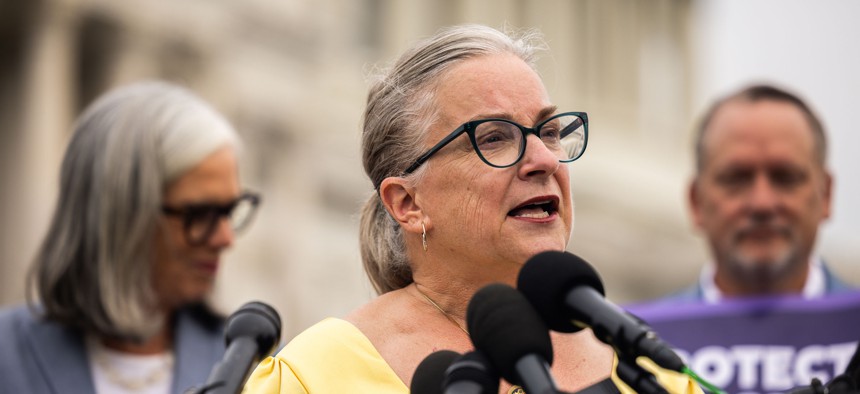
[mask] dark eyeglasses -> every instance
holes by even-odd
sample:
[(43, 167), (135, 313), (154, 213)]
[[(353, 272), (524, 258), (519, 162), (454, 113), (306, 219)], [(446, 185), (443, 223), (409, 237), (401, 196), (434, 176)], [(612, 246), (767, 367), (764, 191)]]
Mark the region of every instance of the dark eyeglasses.
[(251, 221), (261, 200), (260, 195), (250, 192), (245, 192), (232, 202), (223, 205), (203, 204), (192, 204), (178, 208), (162, 206), (163, 214), (182, 218), (186, 239), (190, 245), (197, 246), (206, 243), (215, 231), (221, 218), (225, 217), (229, 218), (232, 230), (237, 233), (243, 230)]
[(463, 133), (467, 133), (475, 151), (484, 162), (492, 167), (503, 168), (512, 166), (521, 160), (525, 151), (528, 134), (534, 134), (564, 163), (572, 162), (582, 156), (586, 148), (588, 136), (588, 118), (586, 112), (565, 112), (551, 117), (539, 123), (533, 128), (529, 128), (507, 119), (484, 119), (472, 121), (463, 124), (423, 154), (410, 166), (405, 170), (405, 174), (411, 173), (441, 149)]

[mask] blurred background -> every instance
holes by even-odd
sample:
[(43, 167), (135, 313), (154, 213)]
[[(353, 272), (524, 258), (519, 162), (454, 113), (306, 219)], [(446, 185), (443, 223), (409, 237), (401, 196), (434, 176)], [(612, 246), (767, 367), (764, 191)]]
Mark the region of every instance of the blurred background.
[(678, 290), (692, 282), (707, 259), (706, 246), (689, 221), (684, 195), (692, 171), (691, 134), (701, 112), (715, 97), (755, 82), (773, 82), (805, 97), (822, 118), (832, 144), (829, 165), (835, 174), (835, 214), (819, 235), (818, 248), (835, 272), (855, 284), (860, 284), (860, 187), (856, 112), (860, 101), (860, 51), (858, 47), (860, 2), (848, 0), (641, 1), (625, 0), (243, 0), (2, 0), (0, 12), (0, 307), (24, 301), (24, 275), (44, 234), (55, 203), (60, 162), (75, 117), (97, 96), (111, 87), (143, 79), (166, 79), (189, 87), (232, 120), (245, 142), (241, 173), (244, 184), (265, 196), (255, 222), (226, 255), (213, 302), (226, 315), (251, 299), (271, 303), (282, 315), (287, 340), (323, 317), (343, 315), (375, 296), (361, 268), (357, 238), (359, 207), (373, 190), (360, 165), (359, 136), (368, 76), (414, 42), (447, 25), (470, 22), (499, 27), (541, 29), (550, 48), (539, 63), (549, 93), (560, 109), (588, 112), (591, 123), (588, 152), (570, 167), (575, 201), (575, 227), (569, 249), (593, 263), (603, 276), (609, 299), (621, 303), (645, 300)]

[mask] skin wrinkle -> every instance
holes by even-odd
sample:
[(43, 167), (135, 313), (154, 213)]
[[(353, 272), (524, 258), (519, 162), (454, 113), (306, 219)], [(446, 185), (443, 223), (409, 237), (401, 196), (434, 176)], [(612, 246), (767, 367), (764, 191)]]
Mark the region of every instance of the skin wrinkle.
[[(475, 219), (475, 228), (482, 230), (486, 229), (484, 217), (484, 210), (485, 206), (482, 201), (480, 193), (472, 193), (471, 178), (470, 183), (466, 189), (467, 191), (466, 196), (468, 197), (462, 206), (463, 208), (463, 213), (464, 217), (470, 217)], [(486, 238), (486, 237), (483, 231), (479, 234), (480, 239)], [(500, 232), (500, 229), (495, 229), (496, 232)]]
[[(485, 170), (477, 166), (487, 166), (482, 162), (475, 163), (470, 157), (476, 156), (470, 145), (467, 141), (468, 150), (462, 149), (456, 149), (448, 154), (446, 158), (436, 161), (442, 163), (437, 165), (435, 169), (428, 169), (428, 172), (432, 171), (444, 174), (456, 173), (457, 169), (465, 167), (469, 169), (464, 175), (457, 180), (463, 184), (459, 185), (455, 182), (446, 183), (451, 188), (434, 190), (431, 192), (446, 195), (459, 195), (464, 196), (466, 200), (450, 205), (453, 209), (451, 213), (439, 217), (455, 217), (463, 218), (462, 222), (471, 223), (473, 228), (478, 230), (473, 232), (477, 239), (488, 239), (484, 221), (484, 209), (487, 205), (484, 201), (481, 194), (473, 192), (475, 180)], [(430, 219), (434, 222), (433, 229), (456, 235), (461, 231), (456, 223)], [(427, 206), (420, 198), (424, 195), (419, 184), (416, 188), (416, 198), (420, 206)], [(460, 189), (464, 183), (467, 193), (462, 193)], [(456, 249), (449, 247), (449, 251), (453, 254), (457, 253)], [(428, 227), (428, 233), (434, 232)], [(468, 141), (465, 137), (458, 139)], [(468, 164), (469, 160), (474, 162)]]

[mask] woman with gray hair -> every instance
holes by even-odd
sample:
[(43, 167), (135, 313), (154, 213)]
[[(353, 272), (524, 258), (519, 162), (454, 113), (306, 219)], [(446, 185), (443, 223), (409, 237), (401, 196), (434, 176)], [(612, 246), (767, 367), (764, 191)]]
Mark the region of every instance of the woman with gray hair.
[[(477, 290), (495, 281), (514, 285), (522, 264), (535, 254), (547, 250), (565, 250), (572, 229), (573, 209), (567, 164), (583, 155), (587, 138), (587, 116), (581, 112), (561, 112), (553, 105), (535, 68), (535, 53), (540, 47), (534, 33), (513, 37), (484, 26), (468, 25), (447, 28), (409, 49), (370, 87), (364, 119), (362, 151), (365, 170), (376, 189), (361, 213), (361, 254), (366, 272), (380, 296), (343, 319), (328, 318), (295, 337), (277, 356), (268, 358), (257, 367), (245, 388), (249, 392), (320, 393), (406, 393), (419, 362), (440, 348), (465, 353), (473, 348), (465, 323), (467, 304)], [(574, 334), (553, 334), (554, 372), (561, 390), (576, 391), (610, 377), (614, 359), (612, 349), (597, 341), (588, 329)], [(503, 381), (501, 392), (521, 390)]]
[(161, 82), (145, 82), (122, 87), (103, 96), (90, 106), (78, 120), (62, 163), (59, 196), (50, 227), (31, 269), (28, 296), (38, 294), (38, 300), (30, 299), (30, 307), (17, 307), (0, 313), (0, 381), (7, 392), (52, 393), (178, 393), (204, 382), (213, 366), (224, 353), (223, 319), (208, 309), (204, 302), (213, 285), (223, 251), (233, 243), (235, 232), (249, 224), (260, 198), (240, 189), (237, 164), (239, 138), (224, 117), (186, 89)]

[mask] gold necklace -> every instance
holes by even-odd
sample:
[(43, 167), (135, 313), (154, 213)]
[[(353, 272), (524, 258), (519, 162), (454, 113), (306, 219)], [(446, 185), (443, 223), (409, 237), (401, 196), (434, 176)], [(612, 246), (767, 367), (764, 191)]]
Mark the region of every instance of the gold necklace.
[[(439, 311), (450, 321), (461, 330), (469, 337), (469, 332), (462, 326), (450, 315), (428, 296), (422, 291), (421, 291), (416, 281), (415, 288), (423, 298), (427, 301)], [(510, 389), (508, 390), (508, 394), (525, 394), (525, 392), (520, 386), (516, 385), (512, 385)]]
[(435, 302), (428, 296), (424, 292), (420, 290), (419, 285), (415, 282), (415, 288), (424, 299), (426, 300), (446, 317), (450, 321), (468, 336), (469, 334), (467, 330), (450, 315)]

